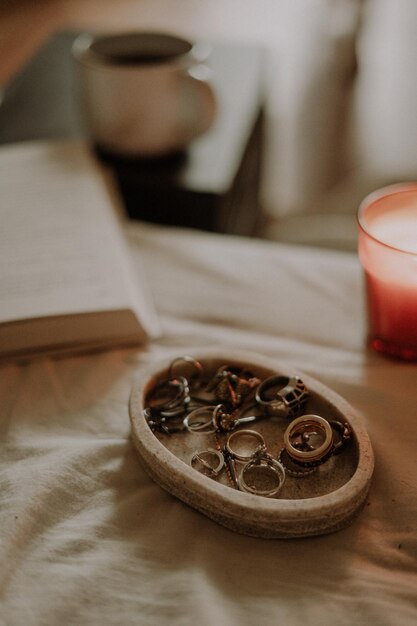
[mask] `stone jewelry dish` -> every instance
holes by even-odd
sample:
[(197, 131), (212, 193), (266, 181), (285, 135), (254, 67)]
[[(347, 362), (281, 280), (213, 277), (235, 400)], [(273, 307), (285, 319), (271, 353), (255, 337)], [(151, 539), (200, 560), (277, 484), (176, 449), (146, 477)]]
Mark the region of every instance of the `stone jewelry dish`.
[[(325, 418), (348, 422), (353, 432), (352, 439), (346, 449), (332, 457), (308, 475), (301, 477), (287, 476), (283, 487), (277, 496), (268, 497), (237, 490), (231, 485), (225, 472), (215, 479), (203, 474), (191, 466), (191, 458), (196, 451), (215, 447), (215, 434), (181, 432), (168, 434), (151, 431), (143, 414), (147, 394), (157, 382), (167, 377), (171, 359), (157, 363), (147, 369), (141, 381), (132, 388), (129, 407), (133, 441), (146, 471), (153, 480), (173, 495), (218, 523), (234, 531), (251, 536), (267, 538), (291, 538), (320, 535), (336, 531), (349, 525), (364, 505), (370, 487), (374, 466), (374, 457), (369, 437), (361, 418), (347, 402), (333, 391), (316, 380), (280, 363), (257, 354), (240, 351), (203, 350), (198, 353), (187, 353), (202, 364), (205, 371), (214, 374), (221, 365), (249, 367), (261, 380), (276, 374), (300, 376), (309, 390), (309, 397), (303, 412), (307, 414), (318, 414)], [(247, 426), (260, 432), (268, 444), (268, 450), (275, 459), (283, 445), (283, 435), (291, 420), (284, 417), (271, 417)]]

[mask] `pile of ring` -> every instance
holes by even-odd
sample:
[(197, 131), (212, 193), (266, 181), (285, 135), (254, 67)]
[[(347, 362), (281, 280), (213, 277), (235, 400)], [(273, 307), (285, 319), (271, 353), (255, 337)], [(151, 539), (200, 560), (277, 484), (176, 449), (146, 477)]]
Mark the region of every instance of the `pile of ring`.
[[(238, 490), (269, 497), (276, 496), (281, 490), (287, 475), (298, 477), (307, 476), (332, 456), (343, 451), (352, 438), (352, 430), (348, 423), (330, 419), (314, 414), (303, 414), (310, 393), (299, 376), (273, 375), (263, 380), (254, 375), (249, 368), (223, 364), (213, 375), (207, 375), (202, 364), (191, 356), (181, 356), (171, 361), (167, 377), (150, 386), (146, 396), (146, 406), (143, 413), (151, 430), (169, 435), (181, 431), (214, 435), (216, 446), (197, 451), (191, 457), (191, 467), (216, 480), (225, 468), (231, 484)], [(265, 440), (259, 432), (245, 428), (249, 424), (274, 416), (283, 417), (290, 421), (284, 433), (284, 442), (276, 458), (268, 452)], [(242, 465), (239, 473), (236, 464)]]

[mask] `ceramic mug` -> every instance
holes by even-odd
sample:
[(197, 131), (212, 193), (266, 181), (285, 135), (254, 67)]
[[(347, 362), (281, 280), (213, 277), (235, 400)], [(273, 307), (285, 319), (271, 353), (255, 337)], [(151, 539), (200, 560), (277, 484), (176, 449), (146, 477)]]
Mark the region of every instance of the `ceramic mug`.
[(113, 154), (125, 156), (155, 156), (168, 154), (182, 149), (210, 128), (215, 117), (216, 99), (209, 81), (209, 69), (204, 63), (208, 55), (207, 46), (192, 43), (179, 37), (163, 33), (141, 32), (93, 35), (84, 32), (75, 39), (72, 50), (76, 65), (79, 92), (82, 114), (87, 131), (98, 147)]

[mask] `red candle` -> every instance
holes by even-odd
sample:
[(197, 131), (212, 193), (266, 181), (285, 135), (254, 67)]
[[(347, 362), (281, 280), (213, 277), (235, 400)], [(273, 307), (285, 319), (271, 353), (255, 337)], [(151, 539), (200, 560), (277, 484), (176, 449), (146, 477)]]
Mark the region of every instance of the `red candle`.
[(362, 203), (358, 211), (359, 239), (358, 244), (359, 256), (365, 272), (367, 293), (368, 317), (368, 340), (371, 347), (388, 355), (408, 360), (417, 360), (417, 183), (405, 183), (384, 188), (370, 195)]

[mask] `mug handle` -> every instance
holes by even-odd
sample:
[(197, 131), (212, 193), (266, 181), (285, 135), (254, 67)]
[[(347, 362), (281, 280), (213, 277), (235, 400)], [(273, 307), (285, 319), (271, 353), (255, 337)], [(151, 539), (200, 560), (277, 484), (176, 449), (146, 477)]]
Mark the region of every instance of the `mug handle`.
[(218, 106), (216, 95), (211, 80), (212, 74), (210, 69), (206, 65), (200, 64), (195, 64), (185, 70), (182, 81), (181, 100), (179, 107), (180, 122), (183, 129), (185, 140), (187, 142), (198, 137), (207, 131), (212, 125), (216, 117)]

